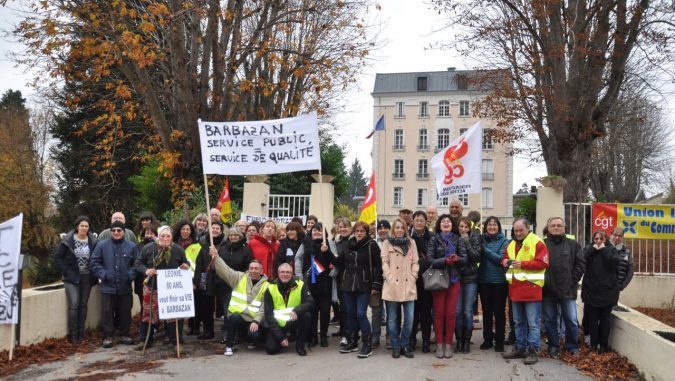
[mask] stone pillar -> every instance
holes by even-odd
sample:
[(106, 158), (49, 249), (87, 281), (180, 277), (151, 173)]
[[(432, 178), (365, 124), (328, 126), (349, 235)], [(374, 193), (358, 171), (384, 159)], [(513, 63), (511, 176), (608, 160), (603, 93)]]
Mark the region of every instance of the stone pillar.
[(561, 188), (547, 187), (537, 187), (536, 220), (537, 225), (536, 232), (538, 236), (543, 237), (543, 230), (546, 225), (547, 220), (552, 217), (564, 217), (564, 213), (563, 192)]
[[(329, 182), (333, 180), (333, 176), (323, 175), (323, 183), (312, 183), (309, 208), (309, 213), (318, 217), (319, 221), (322, 222), (327, 230), (330, 238), (330, 232), (333, 226), (334, 193), (334, 186)], [(317, 181), (318, 179), (318, 175), (312, 175)]]
[(264, 183), (268, 176), (247, 176), (244, 185), (242, 213), (250, 215), (268, 217), (268, 206), (270, 187), (269, 185)]

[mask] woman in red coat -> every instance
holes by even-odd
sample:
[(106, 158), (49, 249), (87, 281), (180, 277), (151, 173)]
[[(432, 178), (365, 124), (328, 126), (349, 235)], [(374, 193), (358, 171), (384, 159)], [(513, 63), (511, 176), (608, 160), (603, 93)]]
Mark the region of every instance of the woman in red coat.
[(263, 271), (266, 276), (271, 279), (276, 279), (276, 268), (275, 270), (276, 257), (279, 245), (275, 235), (276, 229), (276, 225), (274, 221), (268, 219), (264, 224), (260, 231), (260, 234), (252, 237), (248, 243), (249, 248), (252, 254), (253, 258), (261, 262), (263, 266)]

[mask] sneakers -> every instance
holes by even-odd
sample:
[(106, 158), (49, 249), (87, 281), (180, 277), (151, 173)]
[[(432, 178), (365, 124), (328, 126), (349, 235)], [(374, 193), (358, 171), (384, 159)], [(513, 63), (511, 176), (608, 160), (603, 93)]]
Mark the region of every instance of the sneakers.
[(505, 359), (513, 359), (526, 358), (527, 354), (525, 350), (514, 347), (511, 352), (507, 353), (505, 353), (501, 356)]
[(113, 343), (112, 338), (108, 336), (109, 337), (105, 337), (102, 343), (102, 347), (105, 348), (111, 348), (113, 347)]
[(372, 336), (370, 335), (363, 335), (362, 340), (362, 345), (357, 357), (361, 359), (366, 358), (372, 355)]
[(249, 350), (253, 350), (257, 348), (257, 343), (252, 341), (250, 341), (249, 343), (248, 341), (247, 347)]
[(134, 345), (135, 343), (134, 339), (128, 336), (123, 336), (120, 338), (120, 342), (123, 344), (128, 345)]
[(444, 357), (449, 359), (453, 357), (453, 348), (452, 344), (447, 344), (444, 351)]
[(526, 357), (523, 362), (527, 365), (532, 365), (538, 362), (538, 354), (536, 349), (530, 348), (528, 352)]
[(414, 350), (413, 352), (412, 348), (407, 348), (403, 347), (402, 349), (401, 347), (401, 353), (407, 358), (414, 358)]
[(230, 347), (226, 347), (224, 352), (224, 356), (233, 356), (233, 349)]
[(346, 337), (341, 337), (339, 344), (339, 349), (341, 350), (347, 347), (348, 343), (348, 341)]

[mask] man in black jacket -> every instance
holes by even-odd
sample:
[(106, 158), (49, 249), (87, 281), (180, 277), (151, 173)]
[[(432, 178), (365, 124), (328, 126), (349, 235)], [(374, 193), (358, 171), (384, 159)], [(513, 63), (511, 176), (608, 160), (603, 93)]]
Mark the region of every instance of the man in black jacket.
[(269, 354), (276, 354), (288, 346), (294, 336), (296, 340), (296, 351), (301, 357), (306, 355), (305, 343), (311, 324), (311, 315), (314, 308), (314, 302), (307, 288), (302, 281), (293, 279), (293, 269), (289, 264), (285, 263), (278, 267), (278, 278), (277, 282), (269, 285), (264, 297), (264, 317), (265, 323), (269, 330), (266, 343), (266, 349)]
[(543, 289), (543, 319), (548, 338), (548, 349), (552, 357), (557, 358), (560, 353), (559, 343), (560, 339), (559, 324), (561, 315), (565, 325), (565, 349), (574, 355), (579, 351), (578, 340), (578, 325), (576, 303), (578, 283), (585, 270), (584, 258), (580, 245), (574, 240), (567, 238), (565, 234), (565, 223), (562, 217), (552, 217), (547, 221), (548, 235), (544, 241), (549, 251), (549, 265), (545, 273), (545, 283)]
[(624, 234), (623, 228), (619, 227), (615, 227), (610, 236), (610, 241), (615, 247), (621, 259), (618, 267), (617, 268), (617, 278), (619, 290), (623, 291), (633, 278), (633, 263), (631, 250), (626, 247), (623, 240)]

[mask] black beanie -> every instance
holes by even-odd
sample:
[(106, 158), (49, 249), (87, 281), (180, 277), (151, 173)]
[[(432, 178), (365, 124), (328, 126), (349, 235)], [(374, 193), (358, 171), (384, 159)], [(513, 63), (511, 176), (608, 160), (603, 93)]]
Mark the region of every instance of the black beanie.
[(120, 229), (125, 230), (125, 224), (120, 221), (114, 221), (111, 225), (110, 229), (112, 230), (114, 228), (122, 228)]

